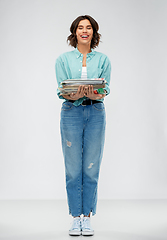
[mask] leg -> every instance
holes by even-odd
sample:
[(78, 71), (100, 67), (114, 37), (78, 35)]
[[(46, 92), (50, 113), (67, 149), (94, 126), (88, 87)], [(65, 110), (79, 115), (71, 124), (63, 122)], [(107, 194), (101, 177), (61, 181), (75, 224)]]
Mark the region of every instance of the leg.
[(102, 103), (96, 103), (98, 104), (88, 106), (90, 111), (89, 112), (89, 118), (84, 130), (83, 156), (83, 212), (86, 217), (90, 214), (91, 210), (93, 215), (96, 213), (97, 196), (97, 192), (99, 175), (101, 161), (102, 159), (104, 143), (105, 133), (105, 124), (106, 122), (105, 117), (105, 113), (104, 104)]
[(66, 184), (67, 196), (69, 208), (69, 214), (72, 214), (74, 217), (82, 215), (82, 146), (83, 128), (82, 113), (80, 108), (75, 106), (71, 103), (67, 102), (63, 104), (61, 112), (61, 130), (62, 146), (64, 158), (65, 166), (66, 180)]
[(91, 211), (88, 216), (84, 215), (84, 217), (90, 217)]

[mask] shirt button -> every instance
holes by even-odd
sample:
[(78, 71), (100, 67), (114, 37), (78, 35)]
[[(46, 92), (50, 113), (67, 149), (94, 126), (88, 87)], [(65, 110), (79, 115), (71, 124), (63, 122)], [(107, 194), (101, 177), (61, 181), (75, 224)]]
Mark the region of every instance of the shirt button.
[(81, 71), (80, 68), (79, 71)]
[(82, 62), (81, 60), (80, 62)]

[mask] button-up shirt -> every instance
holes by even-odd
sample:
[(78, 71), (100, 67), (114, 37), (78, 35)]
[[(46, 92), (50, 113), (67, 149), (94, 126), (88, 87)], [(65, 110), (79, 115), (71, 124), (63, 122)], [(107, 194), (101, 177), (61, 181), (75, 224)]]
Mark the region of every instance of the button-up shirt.
[[(82, 68), (83, 54), (81, 54), (77, 48), (75, 50), (61, 54), (56, 60), (55, 68), (58, 87), (61, 87), (61, 83), (63, 80), (72, 79), (79, 79), (81, 78)], [(106, 95), (110, 94), (109, 83), (110, 85), (111, 66), (109, 58), (104, 54), (93, 50), (91, 48), (91, 52), (87, 54), (86, 59), (87, 73), (87, 77), (88, 79), (93, 78), (104, 78), (106, 81), (106, 85), (104, 89), (106, 90)], [(75, 106), (79, 106), (86, 98), (87, 97), (84, 97), (77, 100), (73, 103)], [(58, 89), (57, 90), (57, 94), (59, 98), (64, 99), (60, 94), (60, 90)], [(103, 102), (104, 98), (97, 100)], [(66, 98), (65, 101), (67, 101)]]

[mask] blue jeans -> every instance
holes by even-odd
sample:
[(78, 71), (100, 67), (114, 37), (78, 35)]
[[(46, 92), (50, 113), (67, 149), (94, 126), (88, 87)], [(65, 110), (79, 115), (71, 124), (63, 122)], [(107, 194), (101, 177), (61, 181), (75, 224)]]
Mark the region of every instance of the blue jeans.
[(78, 216), (82, 214), (88, 216), (91, 211), (92, 215), (96, 215), (97, 195), (98, 182), (100, 166), (102, 158), (104, 144), (105, 134), (105, 129), (106, 121), (104, 103), (101, 102), (90, 105), (84, 106), (80, 105), (76, 107), (70, 102), (65, 102), (62, 104), (61, 115), (61, 119), (60, 126), (61, 130), (62, 148), (64, 157), (66, 178), (66, 183), (67, 197), (69, 209), (69, 213), (73, 216)]

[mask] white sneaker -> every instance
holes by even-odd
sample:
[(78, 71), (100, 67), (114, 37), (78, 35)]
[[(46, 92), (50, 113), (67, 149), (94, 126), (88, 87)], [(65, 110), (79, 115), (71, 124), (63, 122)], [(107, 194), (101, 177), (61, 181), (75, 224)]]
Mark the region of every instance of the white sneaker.
[(86, 236), (90, 236), (94, 235), (94, 231), (91, 227), (90, 221), (90, 217), (83, 217), (82, 222), (81, 220), (82, 227), (81, 225), (82, 231), (82, 235)]
[(73, 236), (77, 236), (81, 235), (81, 218), (79, 217), (74, 217), (73, 220), (71, 227), (69, 231), (69, 235)]

